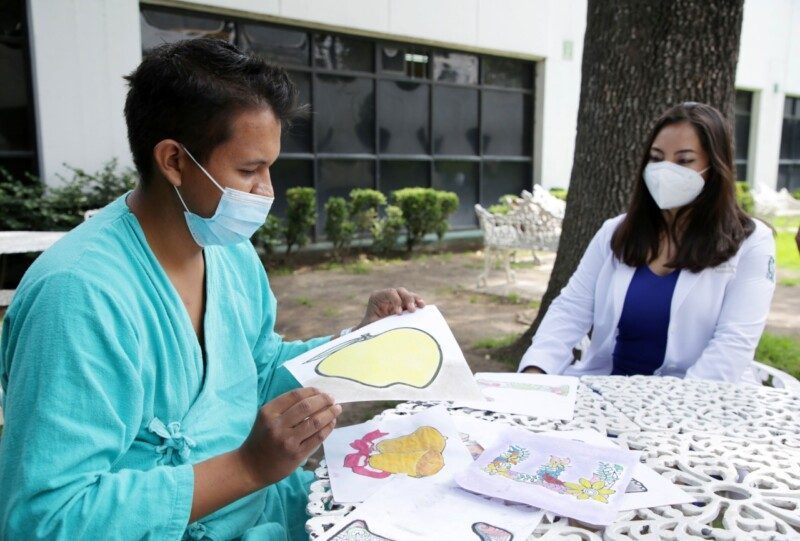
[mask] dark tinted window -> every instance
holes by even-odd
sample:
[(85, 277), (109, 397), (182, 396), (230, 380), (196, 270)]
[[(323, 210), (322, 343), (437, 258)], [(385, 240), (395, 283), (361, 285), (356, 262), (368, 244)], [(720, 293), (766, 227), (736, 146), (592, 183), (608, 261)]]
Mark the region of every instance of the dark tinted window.
[[(306, 115), (300, 116), (292, 122), (290, 126), (286, 127), (282, 133), (282, 153), (291, 153), (296, 152), (308, 153), (312, 152), (311, 129), (311, 112), (309, 111)], [(290, 77), (298, 89), (298, 99), (299, 103), (309, 105), (311, 100), (311, 78), (310, 74), (302, 72), (289, 72)]]
[(324, 204), (330, 197), (337, 196), (347, 198), (351, 190), (355, 188), (374, 188), (374, 160), (321, 159), (318, 164), (319, 172), (317, 195), (318, 211), (320, 218), (318, 222), (318, 231), (321, 236), (323, 232), (324, 220)]
[(271, 212), (278, 216), (285, 217), (286, 205), (286, 189), (294, 187), (313, 187), (313, 160), (308, 160), (285, 158), (279, 158), (270, 168), (270, 176), (275, 195), (275, 200)]
[(433, 121), (433, 131), (434, 153), (438, 154), (463, 155), (478, 154), (478, 91), (472, 89), (442, 86), (434, 88)]
[(381, 70), (388, 74), (419, 79), (424, 79), (428, 77), (430, 58), (430, 52), (426, 49), (416, 47), (409, 45), (401, 45), (385, 45), (381, 46)]
[(422, 160), (415, 161), (383, 160), (380, 163), (380, 176), (379, 189), (385, 194), (390, 195), (393, 191), (409, 187), (429, 187), (430, 167), (430, 162)]
[(8, 43), (0, 40), (0, 96), (0, 150), (30, 150), (33, 146), (31, 127), (31, 114), (29, 98), (28, 75), (26, 50), (22, 43)]
[(243, 49), (253, 51), (257, 53), (266, 60), (281, 65), (296, 65), (305, 66), (309, 65), (310, 49), (308, 33), (304, 31), (266, 25), (244, 23), (239, 25), (241, 34), (240, 45)]
[(363, 71), (369, 72), (373, 71), (374, 51), (372, 43), (368, 41), (329, 34), (314, 34), (314, 65), (320, 68), (336, 70)]
[(483, 90), (482, 98), (483, 153), (489, 155), (513, 155), (517, 156), (530, 155), (532, 151), (531, 132), (532, 121), (531, 100), (530, 95), (513, 92)]
[(474, 205), (478, 202), (478, 162), (436, 161), (434, 169), (433, 188), (455, 192), (459, 198), (459, 208), (451, 218), (451, 226), (458, 228), (470, 228), (475, 227), (477, 223), (474, 209)]
[(378, 120), (380, 149), (380, 153), (407, 154), (428, 154), (430, 150), (429, 119), (429, 99), (430, 87), (426, 84), (402, 81), (378, 81)]
[(317, 75), (314, 109), (315, 113), (317, 152), (373, 153), (375, 149), (374, 140), (375, 118), (373, 89), (374, 81), (370, 79), (345, 76)]
[(530, 165), (522, 162), (484, 161), (483, 166), (483, 179), (480, 205), (487, 207), (497, 203), (501, 196), (508, 194), (519, 195), (522, 190), (526, 189), (530, 191), (532, 187)]
[(523, 61), (498, 57), (487, 56), (482, 58), (482, 66), (483, 80), (484, 84), (497, 86), (530, 89), (532, 88), (533, 76), (532, 63)]
[(478, 83), (478, 72), (479, 62), (477, 56), (468, 54), (451, 52), (436, 52), (433, 58), (433, 77), (435, 81), (452, 83), (473, 85)]
[(233, 43), (236, 38), (235, 27), (233, 23), (222, 18), (210, 15), (156, 10), (142, 10), (140, 17), (142, 36), (142, 46), (145, 51), (164, 43), (171, 43), (182, 40), (202, 37), (219, 39)]

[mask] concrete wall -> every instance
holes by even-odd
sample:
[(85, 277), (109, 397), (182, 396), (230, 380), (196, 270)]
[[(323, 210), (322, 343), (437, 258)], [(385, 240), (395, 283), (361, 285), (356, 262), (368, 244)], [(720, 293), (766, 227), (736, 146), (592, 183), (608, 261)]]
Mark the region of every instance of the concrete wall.
[[(580, 68), (586, 12), (586, 0), (196, 0), (152, 0), (147, 3), (210, 11), (263, 20), (515, 57), (539, 61), (536, 91), (534, 137), (534, 178), (546, 187), (569, 185), (580, 89)], [(122, 112), (125, 93), (123, 75), (130, 72), (140, 60), (139, 1), (129, 0), (28, 0), (40, 168), (47, 182), (56, 184), (64, 163), (93, 170), (114, 156), (126, 165), (131, 164)], [(784, 94), (800, 96), (800, 0), (746, 0), (737, 87), (755, 91), (749, 178), (775, 186)]]
[(785, 95), (800, 96), (800, 0), (746, 0), (739, 59), (736, 77), (736, 88), (754, 91), (751, 124), (748, 170), (748, 178), (752, 184), (761, 183), (774, 188), (777, 182), (778, 165)]

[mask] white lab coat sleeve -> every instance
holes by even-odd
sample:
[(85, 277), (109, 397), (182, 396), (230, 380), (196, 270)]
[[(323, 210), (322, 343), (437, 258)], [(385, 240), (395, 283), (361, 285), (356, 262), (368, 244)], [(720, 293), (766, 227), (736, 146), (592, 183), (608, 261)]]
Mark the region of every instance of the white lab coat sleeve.
[(686, 372), (686, 378), (707, 379), (732, 382), (738, 382), (754, 357), (755, 351), (765, 325), (775, 287), (775, 243), (770, 229), (757, 221), (757, 229), (752, 233), (753, 237), (739, 259), (735, 276), (726, 287), (719, 317), (712, 338), (697, 361)]
[(529, 347), (523, 356), (518, 371), (522, 371), (529, 366), (537, 366), (549, 374), (561, 374), (573, 361), (573, 348), (590, 329), (593, 323), (595, 293), (597, 280), (604, 263), (610, 253), (610, 240), (619, 220), (613, 219), (606, 222), (594, 236), (582, 258), (577, 269), (557, 298), (552, 302)]

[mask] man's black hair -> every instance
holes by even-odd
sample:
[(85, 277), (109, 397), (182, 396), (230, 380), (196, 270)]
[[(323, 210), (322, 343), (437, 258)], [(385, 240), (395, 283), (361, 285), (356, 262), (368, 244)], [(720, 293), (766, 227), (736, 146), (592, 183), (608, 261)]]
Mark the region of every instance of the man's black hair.
[(284, 69), (269, 64), (252, 54), (244, 53), (229, 43), (219, 40), (202, 38), (161, 45), (148, 52), (139, 66), (126, 78), (129, 88), (124, 111), (128, 130), (128, 138), (134, 161), (143, 182), (147, 183), (154, 173), (153, 150), (156, 144), (165, 139), (173, 139), (185, 145), (200, 163), (205, 163), (214, 148), (223, 143), (230, 137), (231, 124), (235, 115), (248, 108), (269, 107), (281, 124), (286, 124), (298, 113), (297, 90)]

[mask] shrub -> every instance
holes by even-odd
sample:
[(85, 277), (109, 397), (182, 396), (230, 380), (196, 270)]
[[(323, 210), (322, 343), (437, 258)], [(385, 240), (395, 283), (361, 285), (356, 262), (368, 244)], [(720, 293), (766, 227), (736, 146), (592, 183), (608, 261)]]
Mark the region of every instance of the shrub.
[(297, 187), (286, 190), (287, 208), (284, 235), (286, 246), (286, 254), (289, 255), (293, 246), (301, 248), (307, 244), (310, 239), (309, 233), (316, 222), (316, 196), (314, 188)]
[(736, 181), (736, 198), (737, 202), (742, 209), (749, 214), (753, 213), (755, 208), (754, 205), (754, 200), (748, 183), (744, 181)]
[(437, 191), (438, 207), (438, 219), (434, 229), (438, 239), (441, 242), (449, 228), (449, 217), (458, 209), (459, 203), (459, 198), (454, 192), (442, 191)]
[[(441, 192), (428, 188), (406, 188), (393, 192), (392, 196), (397, 205), (401, 209), (406, 225), (407, 238), (406, 243), (406, 248), (409, 252), (413, 250), (413, 247), (421, 242), (426, 234), (433, 233), (444, 235), (448, 228), (447, 221), (450, 215), (458, 206), (458, 200), (457, 195), (451, 192)], [(450, 195), (439, 195), (446, 193)]]
[(273, 254), (275, 245), (279, 243), (284, 234), (283, 226), (280, 219), (274, 215), (269, 215), (264, 225), (259, 228), (254, 235), (251, 240), (257, 250), (267, 255)]
[(111, 159), (97, 172), (89, 173), (82, 169), (67, 166), (72, 173), (72, 178), (59, 177), (64, 182), (60, 187), (46, 188), (38, 177), (28, 174), (24, 180), (16, 179), (4, 169), (0, 168), (0, 207), (3, 211), (0, 215), (0, 228), (15, 230), (69, 230), (82, 222), (85, 211), (103, 207), (135, 186), (137, 178), (136, 172), (130, 168), (119, 170), (117, 159)]
[(395, 249), (400, 235), (405, 225), (405, 221), (401, 209), (393, 205), (388, 205), (385, 210), (385, 217), (379, 219), (373, 222), (372, 226), (373, 248), (377, 253), (386, 253)]
[(792, 190), (791, 194), (795, 199), (800, 200), (800, 189), (797, 189), (793, 191)]
[(386, 205), (387, 201), (385, 195), (377, 190), (369, 189), (352, 189), (349, 195), (350, 199), (350, 205), (349, 212), (356, 231), (360, 236), (364, 236), (370, 233), (373, 223), (377, 220), (379, 207)]
[(350, 215), (347, 203), (343, 197), (330, 197), (325, 205), (325, 232), (329, 241), (333, 242), (334, 256), (337, 260), (341, 260), (343, 256), (350, 244), (355, 230), (355, 225), (350, 219)]
[(554, 196), (561, 200), (566, 201), (568, 193), (568, 189), (558, 188), (550, 188), (549, 192)]

